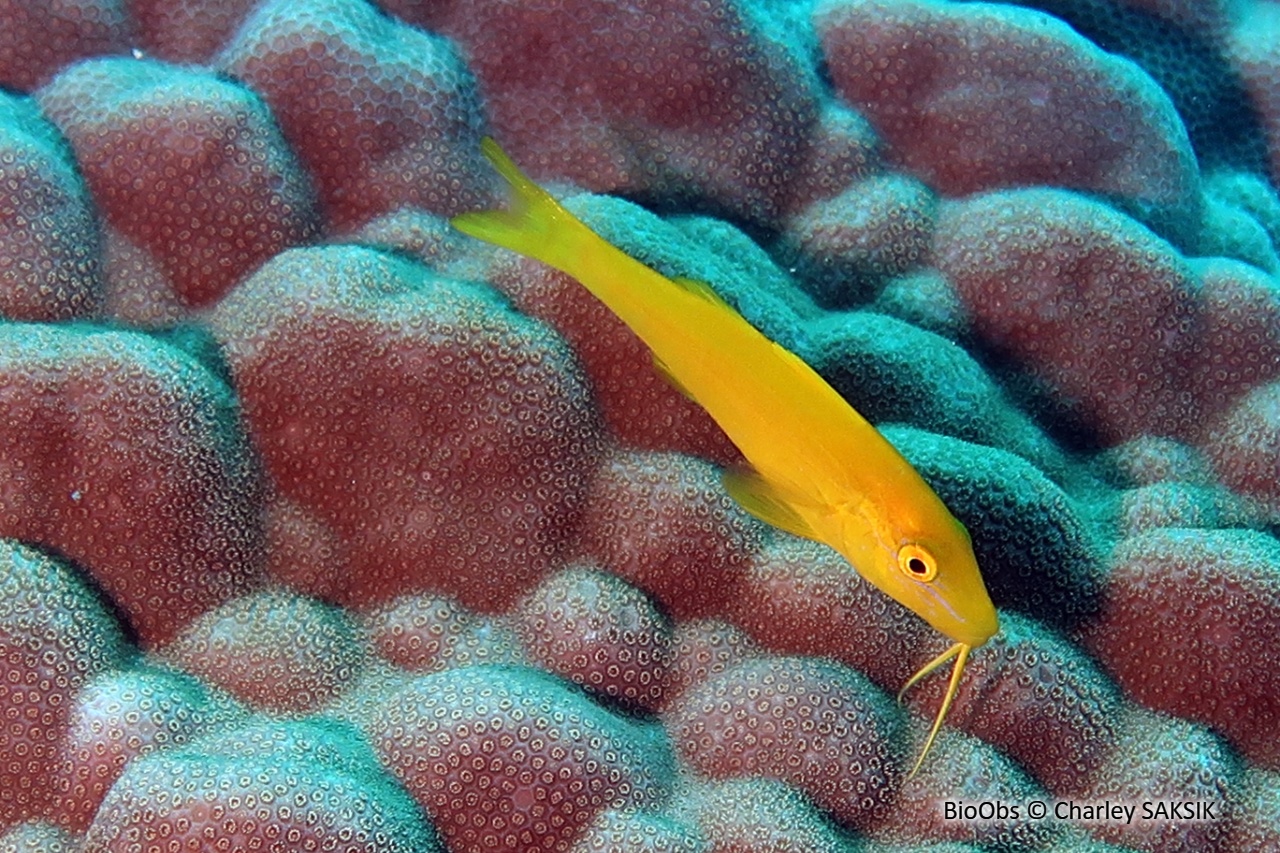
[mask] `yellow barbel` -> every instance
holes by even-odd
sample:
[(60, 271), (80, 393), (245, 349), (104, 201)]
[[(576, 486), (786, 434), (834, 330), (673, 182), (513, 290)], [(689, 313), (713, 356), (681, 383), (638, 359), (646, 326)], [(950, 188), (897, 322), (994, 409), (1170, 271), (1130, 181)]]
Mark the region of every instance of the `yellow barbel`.
[(902, 691), (955, 657), (947, 691), (912, 774), (919, 768), (935, 740), (956, 693), (970, 650), (987, 642), (999, 629), (998, 618), (980, 574), (966, 529), (897, 450), (805, 362), (758, 331), (704, 283), (664, 277), (604, 240), (520, 171), (491, 138), (485, 138), (481, 149), (514, 190), (509, 209), (460, 214), (451, 221), (460, 231), (543, 262), (574, 277), (629, 326), (652, 351), (656, 366), (716, 421), (752, 467), (724, 472), (723, 481), (728, 493), (750, 513), (777, 528), (832, 546), (868, 581), (915, 613), (955, 643), (917, 672)]

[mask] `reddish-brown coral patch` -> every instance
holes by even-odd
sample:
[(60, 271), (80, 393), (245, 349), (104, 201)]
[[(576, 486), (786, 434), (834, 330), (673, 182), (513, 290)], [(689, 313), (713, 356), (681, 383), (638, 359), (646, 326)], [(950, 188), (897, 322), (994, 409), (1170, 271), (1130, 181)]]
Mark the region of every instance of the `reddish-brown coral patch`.
[(504, 609), (547, 574), (572, 535), (598, 451), (598, 426), (575, 363), (563, 343), (541, 324), (512, 312), (499, 295), (486, 287), (440, 278), (404, 259), (364, 248), (337, 246), (284, 253), (273, 260), (220, 305), (212, 320), (225, 345), (253, 437), (279, 493), (295, 504), (313, 538), (340, 549), (337, 557), (293, 578), (316, 584), (299, 590), (344, 603), (369, 605), (417, 590), (446, 593), (472, 609)]

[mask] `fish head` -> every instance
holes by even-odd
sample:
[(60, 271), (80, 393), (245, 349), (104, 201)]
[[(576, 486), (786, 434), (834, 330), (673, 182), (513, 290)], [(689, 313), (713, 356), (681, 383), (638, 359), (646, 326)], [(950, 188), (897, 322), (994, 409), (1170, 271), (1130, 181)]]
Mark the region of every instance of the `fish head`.
[(853, 522), (837, 548), (866, 579), (919, 616), (936, 630), (955, 641), (975, 648), (983, 645), (999, 631), (998, 616), (982, 577), (968, 532), (939, 502), (940, 513), (925, 524), (911, 523), (878, 529), (870, 536), (863, 523)]

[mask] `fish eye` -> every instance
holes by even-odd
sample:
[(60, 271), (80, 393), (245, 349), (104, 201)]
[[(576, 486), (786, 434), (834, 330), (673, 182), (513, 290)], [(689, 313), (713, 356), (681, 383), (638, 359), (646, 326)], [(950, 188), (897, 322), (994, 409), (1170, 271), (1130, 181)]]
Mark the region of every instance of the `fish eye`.
[(898, 565), (903, 574), (914, 580), (922, 582), (930, 582), (937, 576), (937, 563), (933, 556), (930, 552), (916, 544), (908, 544), (901, 547), (898, 553)]

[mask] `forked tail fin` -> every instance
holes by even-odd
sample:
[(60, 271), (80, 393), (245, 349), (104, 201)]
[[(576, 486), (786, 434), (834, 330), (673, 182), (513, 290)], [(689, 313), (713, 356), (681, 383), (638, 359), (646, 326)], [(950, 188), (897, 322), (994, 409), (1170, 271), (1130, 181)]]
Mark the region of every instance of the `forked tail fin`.
[(553, 197), (524, 174), (490, 136), (480, 140), (481, 151), (510, 185), (511, 195), (507, 209), (463, 213), (452, 218), (451, 224), (460, 231), (476, 238), (523, 254), (565, 271), (565, 262), (571, 258), (566, 252), (576, 231), (585, 228), (579, 220), (563, 208)]

